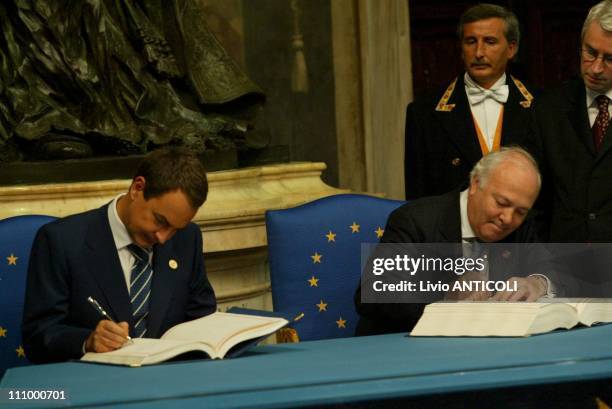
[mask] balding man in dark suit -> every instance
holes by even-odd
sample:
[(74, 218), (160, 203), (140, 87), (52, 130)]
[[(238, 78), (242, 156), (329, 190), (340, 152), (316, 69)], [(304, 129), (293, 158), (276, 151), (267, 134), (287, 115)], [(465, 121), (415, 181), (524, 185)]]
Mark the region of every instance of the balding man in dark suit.
[[(463, 191), (456, 190), (440, 196), (432, 196), (411, 201), (392, 212), (380, 243), (459, 243), (477, 240), (486, 243), (535, 243), (539, 242), (534, 223), (527, 215), (538, 195), (541, 182), (537, 164), (532, 156), (521, 148), (509, 147), (481, 158), (471, 173), (471, 181), (469, 187)], [(546, 295), (552, 296), (554, 291), (561, 288), (557, 283), (557, 277), (553, 275), (548, 276), (551, 267), (530, 251), (505, 263), (504, 271), (491, 271), (495, 279), (516, 282), (517, 291), (512, 292), (504, 291), (494, 294), (484, 291), (461, 294), (446, 294), (456, 299), (486, 300), (492, 295), (495, 299), (517, 301), (525, 300), (532, 301)], [(417, 302), (364, 302), (365, 295), (372, 296), (372, 281), (377, 279), (367, 275), (367, 270), (355, 295), (356, 307), (361, 317), (357, 329), (357, 335), (369, 335), (385, 333), (410, 331), (420, 317), (425, 304)], [(457, 277), (451, 272), (438, 272), (432, 279), (447, 282)], [(520, 277), (514, 275), (534, 266), (547, 268), (531, 272), (548, 274), (533, 274)]]

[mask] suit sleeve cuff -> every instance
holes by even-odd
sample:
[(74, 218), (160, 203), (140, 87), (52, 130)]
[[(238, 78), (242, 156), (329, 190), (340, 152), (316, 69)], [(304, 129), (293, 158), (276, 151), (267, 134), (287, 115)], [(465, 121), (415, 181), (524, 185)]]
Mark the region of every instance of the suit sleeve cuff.
[(554, 298), (556, 295), (556, 289), (553, 283), (552, 282), (546, 275), (542, 274), (531, 274), (530, 277), (539, 277), (545, 280), (546, 282), (546, 292), (544, 296), (542, 297), (549, 298)]

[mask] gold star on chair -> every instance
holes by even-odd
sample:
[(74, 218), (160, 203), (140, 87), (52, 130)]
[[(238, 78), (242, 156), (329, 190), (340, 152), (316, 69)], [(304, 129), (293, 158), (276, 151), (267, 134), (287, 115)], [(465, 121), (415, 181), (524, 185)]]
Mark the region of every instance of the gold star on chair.
[(312, 276), (308, 281), (310, 285), (310, 287), (318, 287), (318, 283), (319, 279), (314, 276)]
[(313, 264), (320, 263), (321, 263), (321, 261), (322, 255), (317, 252), (314, 253), (314, 254), (310, 256), (313, 260)]
[(20, 344), (19, 347), (16, 349), (15, 349), (18, 358), (24, 358), (26, 357), (25, 352), (22, 346)]
[(336, 322), (338, 326), (338, 328), (346, 328), (346, 322), (348, 322), (341, 317), (339, 317), (339, 318)]
[(334, 233), (330, 230), (325, 236), (327, 237), (328, 242), (335, 242), (335, 240), (336, 234)]
[(321, 298), (320, 303), (319, 303), (315, 305), (319, 308), (319, 312), (327, 311), (327, 305), (329, 304), (325, 303)]
[(0, 337), (6, 338), (7, 336), (7, 329), (3, 327), (0, 326)]
[(358, 233), (360, 230), (360, 225), (353, 221), (352, 225), (349, 226), (350, 230), (351, 228), (351, 233)]
[(375, 231), (376, 236), (380, 239), (383, 235), (384, 233), (384, 229), (382, 229), (379, 225), (378, 227)]
[(19, 257), (17, 257), (12, 253), (11, 252), (10, 256), (6, 257), (7, 261), (8, 261), (8, 265), (17, 265), (17, 261)]

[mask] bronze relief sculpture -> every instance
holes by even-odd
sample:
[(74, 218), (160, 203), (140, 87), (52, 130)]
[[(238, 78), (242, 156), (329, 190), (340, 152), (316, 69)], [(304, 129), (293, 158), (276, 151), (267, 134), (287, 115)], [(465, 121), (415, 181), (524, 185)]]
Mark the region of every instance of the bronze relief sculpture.
[(2, 29), (0, 40), (0, 162), (34, 159), (56, 159), (79, 158), (95, 155), (122, 155), (143, 153), (163, 145), (183, 145), (200, 152), (210, 149), (221, 150), (245, 143), (244, 134), (264, 100), (263, 93), (228, 55), (206, 25), (202, 7), (197, 0), (12, 0), (0, 3), (0, 22)]

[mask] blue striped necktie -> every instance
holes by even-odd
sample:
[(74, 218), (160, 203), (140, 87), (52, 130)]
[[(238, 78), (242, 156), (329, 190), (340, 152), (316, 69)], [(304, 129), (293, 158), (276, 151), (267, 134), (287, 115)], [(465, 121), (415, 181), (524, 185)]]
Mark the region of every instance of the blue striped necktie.
[(151, 288), (151, 283), (153, 270), (149, 260), (150, 258), (150, 251), (142, 248), (133, 243), (127, 246), (129, 250), (136, 259), (132, 267), (130, 275), (130, 295), (133, 317), (135, 323), (132, 334), (136, 337), (143, 337), (147, 330), (147, 322), (149, 311), (149, 303)]

